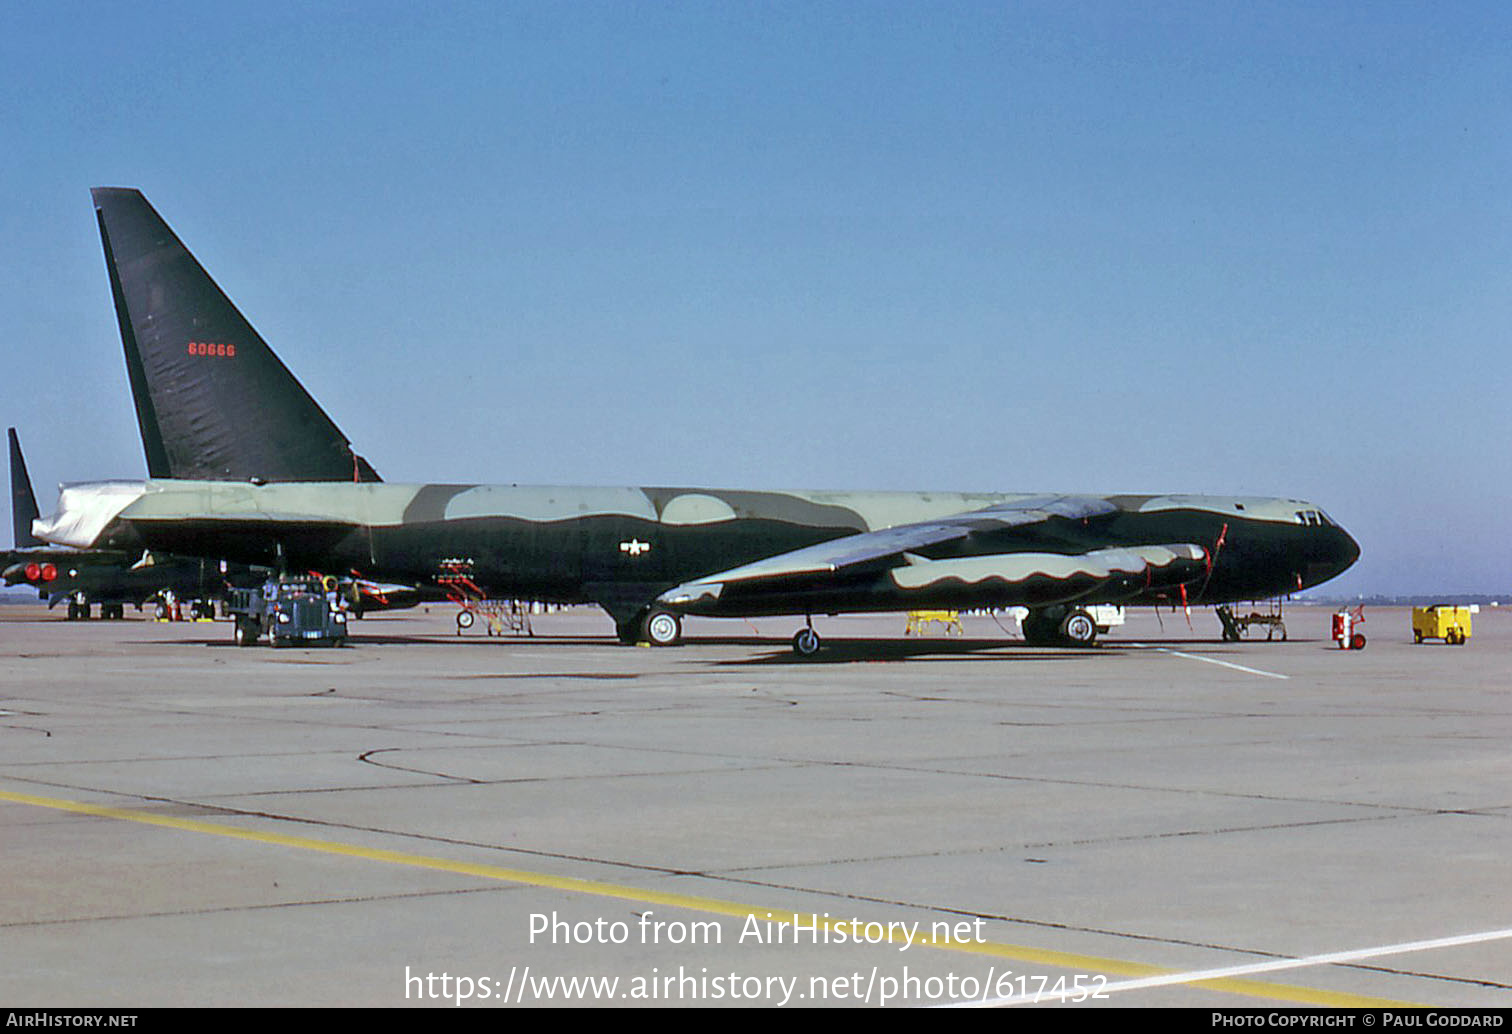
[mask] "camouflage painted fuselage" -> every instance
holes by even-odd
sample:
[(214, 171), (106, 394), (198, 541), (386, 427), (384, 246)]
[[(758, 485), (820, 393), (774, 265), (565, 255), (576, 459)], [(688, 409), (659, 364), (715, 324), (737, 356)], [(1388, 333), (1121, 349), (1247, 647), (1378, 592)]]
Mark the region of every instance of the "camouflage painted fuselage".
[[(429, 586), (459, 570), (494, 596), (599, 604), (619, 619), (643, 609), (669, 588), (733, 568), (858, 533), (952, 517), (1032, 497), (1000, 494), (735, 491), (669, 488), (607, 488), (498, 485), (282, 484), (150, 481), (115, 484), (103, 503), (85, 485), (65, 487), (58, 515), (38, 523), (38, 533), (54, 541), (154, 551), (342, 573)], [(1214, 603), (1274, 596), (1318, 584), (1350, 566), (1359, 550), (1348, 534), (1309, 503), (1295, 500), (1189, 496), (1120, 495), (1095, 498), (1106, 511), (1083, 519), (1058, 518), (978, 533), (917, 551), (919, 561), (1021, 554), (1062, 554), (1069, 561), (1095, 550), (1188, 542), (1206, 553), (1200, 578), (1188, 571), (1178, 582), (1079, 579), (1071, 568), (1009, 583), (1002, 579), (961, 577), (959, 563), (938, 584), (900, 579), (895, 565), (864, 564), (822, 577), (784, 581), (778, 590), (744, 586), (704, 612), (727, 615), (892, 610), (924, 606), (1031, 606), (1068, 600), (1156, 603), (1177, 601)]]

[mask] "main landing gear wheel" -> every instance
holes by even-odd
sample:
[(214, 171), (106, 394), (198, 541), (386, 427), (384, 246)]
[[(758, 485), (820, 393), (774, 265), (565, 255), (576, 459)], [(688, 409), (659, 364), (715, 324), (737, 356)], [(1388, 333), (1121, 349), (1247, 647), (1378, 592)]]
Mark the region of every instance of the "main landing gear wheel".
[(646, 641), (657, 647), (677, 645), (681, 637), (681, 622), (678, 616), (667, 611), (657, 610), (649, 613), (644, 619), (643, 630)]
[(1036, 610), (1031, 610), (1023, 618), (1021, 624), (1021, 631), (1026, 644), (1038, 646), (1050, 645), (1053, 641), (1056, 633), (1056, 624), (1048, 615)]
[(1062, 605), (1031, 609), (1021, 622), (1021, 631), (1027, 644), (1037, 646), (1091, 646), (1098, 635), (1097, 623), (1085, 609), (1067, 609)]
[(817, 633), (810, 627), (806, 627), (795, 633), (792, 642), (792, 648), (796, 655), (806, 658), (814, 656), (821, 647), (821, 640)]
[(1085, 610), (1073, 610), (1062, 621), (1059, 628), (1060, 635), (1069, 645), (1082, 646), (1090, 645), (1095, 641), (1097, 634), (1097, 627), (1093, 618)]

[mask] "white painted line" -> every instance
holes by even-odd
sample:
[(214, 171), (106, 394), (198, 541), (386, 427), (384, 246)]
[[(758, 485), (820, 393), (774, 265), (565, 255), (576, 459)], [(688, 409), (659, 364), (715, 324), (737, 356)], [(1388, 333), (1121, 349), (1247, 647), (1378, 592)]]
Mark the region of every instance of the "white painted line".
[(1130, 644), (1140, 648), (1152, 649), (1178, 657), (1206, 662), (1265, 677), (1284, 680), (1289, 680), (1290, 676), (1249, 667), (1200, 655), (1188, 653), (1165, 647), (1153, 647), (1140, 643)]
[[(1142, 978), (1107, 984), (1097, 990), (1102, 995), (1134, 990), (1231, 978), (1325, 965), (1354, 962), (1387, 956), (1512, 938), (1512, 927), (1490, 931), (1295, 958), (1281, 959), (1241, 965)], [(1073, 998), (1085, 998), (1089, 988), (1085, 985), (1079, 989), (955, 1003), (953, 1007), (981, 1007), (1004, 1006)]]

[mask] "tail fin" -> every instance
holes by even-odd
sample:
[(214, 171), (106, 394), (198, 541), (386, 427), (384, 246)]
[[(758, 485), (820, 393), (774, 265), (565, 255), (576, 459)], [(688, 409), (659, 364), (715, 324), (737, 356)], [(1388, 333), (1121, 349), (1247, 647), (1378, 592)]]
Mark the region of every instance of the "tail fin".
[(22, 454), (15, 428), (8, 428), (14, 547), (20, 549), (39, 546), (44, 544), (32, 534), (32, 524), (39, 516), (36, 500)]
[(288, 481), (379, 481), (379, 477), (224, 294), (137, 189), (124, 188), (94, 188), (92, 192), (150, 476), (158, 478)]

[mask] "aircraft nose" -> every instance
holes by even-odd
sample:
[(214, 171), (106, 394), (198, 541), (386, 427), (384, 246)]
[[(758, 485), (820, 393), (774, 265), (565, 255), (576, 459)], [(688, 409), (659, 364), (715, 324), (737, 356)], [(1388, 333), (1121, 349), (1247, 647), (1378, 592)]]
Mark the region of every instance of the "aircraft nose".
[(1308, 586), (1320, 584), (1341, 574), (1355, 563), (1361, 552), (1359, 545), (1350, 534), (1341, 527), (1333, 526), (1318, 529), (1321, 534), (1309, 559), (1305, 579)]

